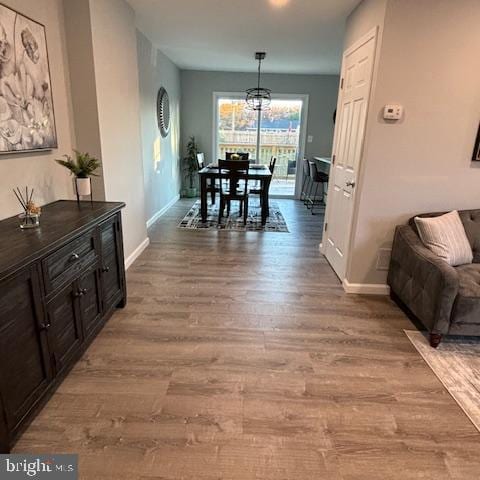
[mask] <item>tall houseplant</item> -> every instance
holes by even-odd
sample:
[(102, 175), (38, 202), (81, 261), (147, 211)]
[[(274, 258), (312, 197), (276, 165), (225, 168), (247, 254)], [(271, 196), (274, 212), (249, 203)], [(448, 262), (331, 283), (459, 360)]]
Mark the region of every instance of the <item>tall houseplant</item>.
[(91, 187), (90, 176), (99, 176), (94, 172), (101, 166), (101, 162), (97, 158), (93, 157), (88, 153), (83, 153), (74, 149), (75, 159), (68, 155), (63, 155), (67, 160), (57, 159), (56, 162), (69, 170), (75, 177), (76, 193), (80, 196), (91, 195)]
[(185, 188), (185, 195), (190, 198), (197, 196), (197, 190), (195, 186), (195, 175), (198, 170), (198, 166), (197, 155), (199, 151), (198, 146), (195, 140), (195, 136), (191, 136), (188, 141), (186, 151), (186, 155), (183, 160), (184, 160), (183, 166), (184, 174), (184, 178), (188, 180), (188, 184)]

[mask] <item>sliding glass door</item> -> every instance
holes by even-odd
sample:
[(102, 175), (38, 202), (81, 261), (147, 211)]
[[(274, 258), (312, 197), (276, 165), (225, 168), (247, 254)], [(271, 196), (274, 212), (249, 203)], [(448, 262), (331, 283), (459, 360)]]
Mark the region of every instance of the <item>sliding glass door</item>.
[(216, 149), (216, 155), (217, 159), (225, 159), (226, 152), (234, 152), (232, 153), (244, 152), (249, 153), (250, 158), (257, 159), (258, 133), (258, 113), (244, 108), (245, 100), (233, 97), (227, 98), (220, 97), (217, 101)]
[(270, 188), (270, 195), (287, 196), (295, 196), (296, 170), (297, 161), (300, 157), (300, 136), (303, 101), (292, 99), (272, 99), (269, 109), (261, 112), (260, 129), (260, 149), (259, 162), (267, 165), (272, 157), (276, 158), (276, 162), (274, 174)]
[(225, 93), (227, 94), (215, 94), (214, 150), (217, 158), (225, 158), (226, 152), (248, 152), (255, 163), (268, 164), (272, 157), (277, 158), (274, 176), (270, 191), (271, 195), (286, 196), (294, 196), (296, 191), (296, 172), (297, 160), (303, 156), (304, 130), (304, 122), (307, 97), (288, 95), (273, 96), (269, 109), (261, 112), (256, 112), (246, 109), (244, 94)]

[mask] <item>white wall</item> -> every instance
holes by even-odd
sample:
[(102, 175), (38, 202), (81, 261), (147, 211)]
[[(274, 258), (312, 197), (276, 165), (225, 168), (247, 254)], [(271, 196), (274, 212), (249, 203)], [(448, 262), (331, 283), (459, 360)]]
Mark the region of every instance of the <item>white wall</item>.
[[(89, 1), (64, 0), (64, 10), (68, 64), (70, 75), (70, 83), (72, 94), (72, 102), (74, 121), (75, 146), (77, 150), (89, 153), (97, 158), (102, 159), (98, 119), (97, 96), (96, 92), (92, 37)], [(105, 190), (102, 165), (97, 172), (98, 176), (92, 176), (92, 190), (94, 200), (105, 201)]]
[[(351, 283), (380, 284), (386, 281), (386, 272), (376, 270), (378, 248), (391, 246), (395, 225), (405, 222), (409, 217), (421, 212), (468, 208), (480, 208), (480, 169), (471, 163), (472, 150), (480, 117), (480, 54), (480, 2), (476, 0), (464, 0), (453, 2), (449, 0), (388, 0), (378, 72), (372, 101), (362, 168), (362, 181), (352, 248), (352, 260), (347, 277)], [(387, 123), (380, 117), (383, 106), (388, 103), (399, 103), (405, 106), (405, 118), (398, 123)]]
[(73, 78), (71, 86), (75, 118), (75, 129), (79, 149), (99, 155), (102, 161), (101, 188), (96, 190), (97, 198), (109, 201), (124, 201), (127, 207), (122, 211), (125, 253), (127, 259), (147, 238), (145, 219), (143, 171), (140, 130), (139, 84), (138, 75), (135, 18), (133, 10), (124, 0), (64, 0), (70, 71)]
[[(369, 32), (373, 28), (378, 27), (382, 32), (385, 17), (387, 2), (389, 0), (363, 0), (351, 13), (347, 19), (344, 40), (344, 51), (363, 36)], [(377, 43), (381, 44), (381, 41)]]
[[(177, 66), (159, 50), (155, 48), (147, 37), (137, 30), (137, 43), (140, 92), (140, 116), (141, 124), (146, 218), (151, 219), (178, 198), (180, 187), (180, 72)], [(161, 85), (165, 88), (169, 96), (170, 108), (170, 131), (164, 139), (160, 134), (157, 121), (156, 106), (157, 94)]]
[(143, 172), (140, 129), (139, 88), (138, 76), (135, 19), (134, 10), (123, 0), (90, 0), (90, 10), (99, 123), (106, 200), (115, 201), (124, 201), (127, 205), (123, 212), (125, 254), (127, 258), (147, 237), (145, 219)]
[(35, 200), (41, 205), (62, 198), (73, 198), (73, 188), (70, 176), (66, 170), (55, 163), (54, 159), (66, 153), (71, 153), (72, 145), (72, 135), (70, 105), (69, 83), (66, 53), (64, 46), (65, 40), (63, 25), (62, 0), (1, 0), (4, 4), (24, 14), (45, 25), (46, 30), (54, 107), (58, 140), (58, 148), (49, 152), (0, 155), (0, 218), (5, 218), (21, 212), (21, 208), (12, 192), (13, 187), (18, 186), (22, 188), (26, 185), (35, 188)]

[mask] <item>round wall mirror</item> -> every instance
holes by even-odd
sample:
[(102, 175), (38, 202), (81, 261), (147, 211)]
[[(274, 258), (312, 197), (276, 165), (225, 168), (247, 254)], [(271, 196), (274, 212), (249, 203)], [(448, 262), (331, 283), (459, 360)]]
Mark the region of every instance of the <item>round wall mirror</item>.
[(157, 117), (158, 125), (162, 137), (166, 137), (168, 135), (170, 126), (170, 116), (169, 99), (168, 94), (164, 87), (161, 87), (158, 92), (157, 97)]

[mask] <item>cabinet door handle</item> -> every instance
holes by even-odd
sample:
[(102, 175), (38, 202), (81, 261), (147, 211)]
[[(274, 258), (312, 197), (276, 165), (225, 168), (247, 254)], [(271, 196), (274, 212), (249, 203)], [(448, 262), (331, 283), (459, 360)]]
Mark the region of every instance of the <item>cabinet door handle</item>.
[(70, 255), (69, 260), (71, 262), (73, 262), (79, 260), (80, 257), (79, 256), (77, 253), (74, 252)]
[(102, 269), (102, 272), (107, 273), (111, 270), (110, 269), (108, 266), (104, 266)]
[(88, 290), (86, 288), (82, 288), (84, 289), (81, 289), (81, 293), (82, 295), (86, 295)]
[(51, 324), (49, 323), (44, 323), (46, 324), (41, 324), (41, 330), (48, 330), (50, 328)]
[(82, 296), (83, 295), (84, 295), (83, 291), (80, 289), (78, 290), (77, 291), (73, 293), (73, 296), (77, 298)]

